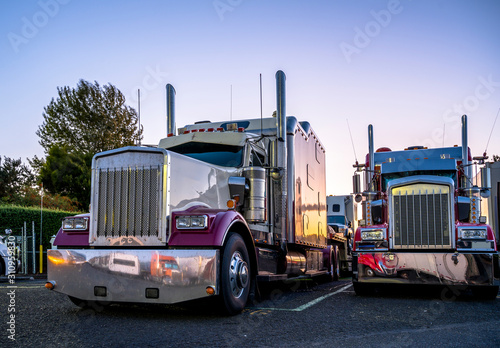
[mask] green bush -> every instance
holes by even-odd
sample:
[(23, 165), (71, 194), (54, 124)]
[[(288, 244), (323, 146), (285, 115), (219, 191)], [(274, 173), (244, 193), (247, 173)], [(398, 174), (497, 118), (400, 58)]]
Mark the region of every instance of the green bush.
[(79, 212), (72, 212), (59, 210), (43, 209), (42, 215), (39, 207), (24, 207), (12, 205), (0, 205), (0, 234), (4, 235), (5, 229), (11, 229), (13, 235), (21, 235), (25, 221), (29, 237), (32, 235), (32, 221), (34, 222), (35, 234), (37, 249), (40, 242), (40, 225), (41, 215), (43, 218), (42, 239), (44, 250), (50, 248), (50, 238), (57, 233), (61, 226), (61, 222), (64, 217), (76, 215)]

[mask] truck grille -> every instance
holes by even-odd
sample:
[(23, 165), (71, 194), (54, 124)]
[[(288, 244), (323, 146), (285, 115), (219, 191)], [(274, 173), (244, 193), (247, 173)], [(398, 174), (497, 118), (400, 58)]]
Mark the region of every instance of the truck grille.
[(424, 249), (431, 248), (447, 248), (451, 247), (451, 226), (450, 191), (448, 186), (431, 184), (417, 184), (393, 188), (392, 191), (392, 215), (393, 219), (392, 228), (394, 248), (404, 249), (405, 248), (420, 248)]
[(98, 186), (96, 194), (98, 195), (97, 220), (97, 237), (151, 237), (158, 236), (159, 231), (160, 203), (159, 197), (161, 190), (161, 166), (151, 166), (147, 167), (98, 169)]

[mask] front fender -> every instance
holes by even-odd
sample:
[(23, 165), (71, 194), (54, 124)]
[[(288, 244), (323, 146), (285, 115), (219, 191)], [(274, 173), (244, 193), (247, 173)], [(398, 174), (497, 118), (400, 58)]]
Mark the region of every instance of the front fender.
[[(169, 246), (212, 246), (219, 247), (223, 245), (227, 235), (233, 226), (241, 232), (242, 229), (247, 231), (248, 235), (250, 230), (245, 220), (240, 213), (233, 210), (223, 210), (209, 209), (202, 207), (198, 207), (193, 209), (189, 209), (185, 211), (172, 213), (172, 231), (168, 242)], [(176, 217), (185, 215), (204, 215), (208, 216), (208, 227), (204, 230), (180, 230), (176, 228)]]

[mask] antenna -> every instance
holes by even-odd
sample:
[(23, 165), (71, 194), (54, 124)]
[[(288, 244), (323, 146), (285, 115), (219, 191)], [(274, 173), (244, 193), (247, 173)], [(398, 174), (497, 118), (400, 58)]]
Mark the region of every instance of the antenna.
[(442, 147), (444, 147), (445, 139), (445, 129), (446, 123), (444, 123), (443, 126), (443, 138)]
[(497, 120), (500, 113), (500, 107), (498, 111), (494, 122), (488, 139), (485, 150), (483, 156), (483, 157), (486, 156), (487, 150), (492, 134), (494, 128)]
[(260, 110), (261, 118), (260, 122), (261, 130), (261, 135), (262, 137), (263, 129), (263, 119), (262, 121), (263, 116), (262, 99), (262, 75), (260, 72)]
[(358, 162), (357, 157), (354, 145), (352, 134), (350, 128), (348, 119), (346, 119), (347, 124), (351, 140), (353, 150), (355, 157), (356, 165)]
[(138, 144), (140, 147), (141, 143), (141, 128), (140, 111), (140, 89), (138, 89), (138, 125), (139, 135)]

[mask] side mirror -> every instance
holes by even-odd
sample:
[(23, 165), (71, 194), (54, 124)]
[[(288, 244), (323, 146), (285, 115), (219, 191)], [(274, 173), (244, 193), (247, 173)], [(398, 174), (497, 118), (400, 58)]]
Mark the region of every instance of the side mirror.
[(490, 168), (483, 167), (480, 172), (481, 184), (481, 189), (480, 194), (482, 198), (489, 198), (491, 193), (490, 191), (491, 187), (491, 175)]

